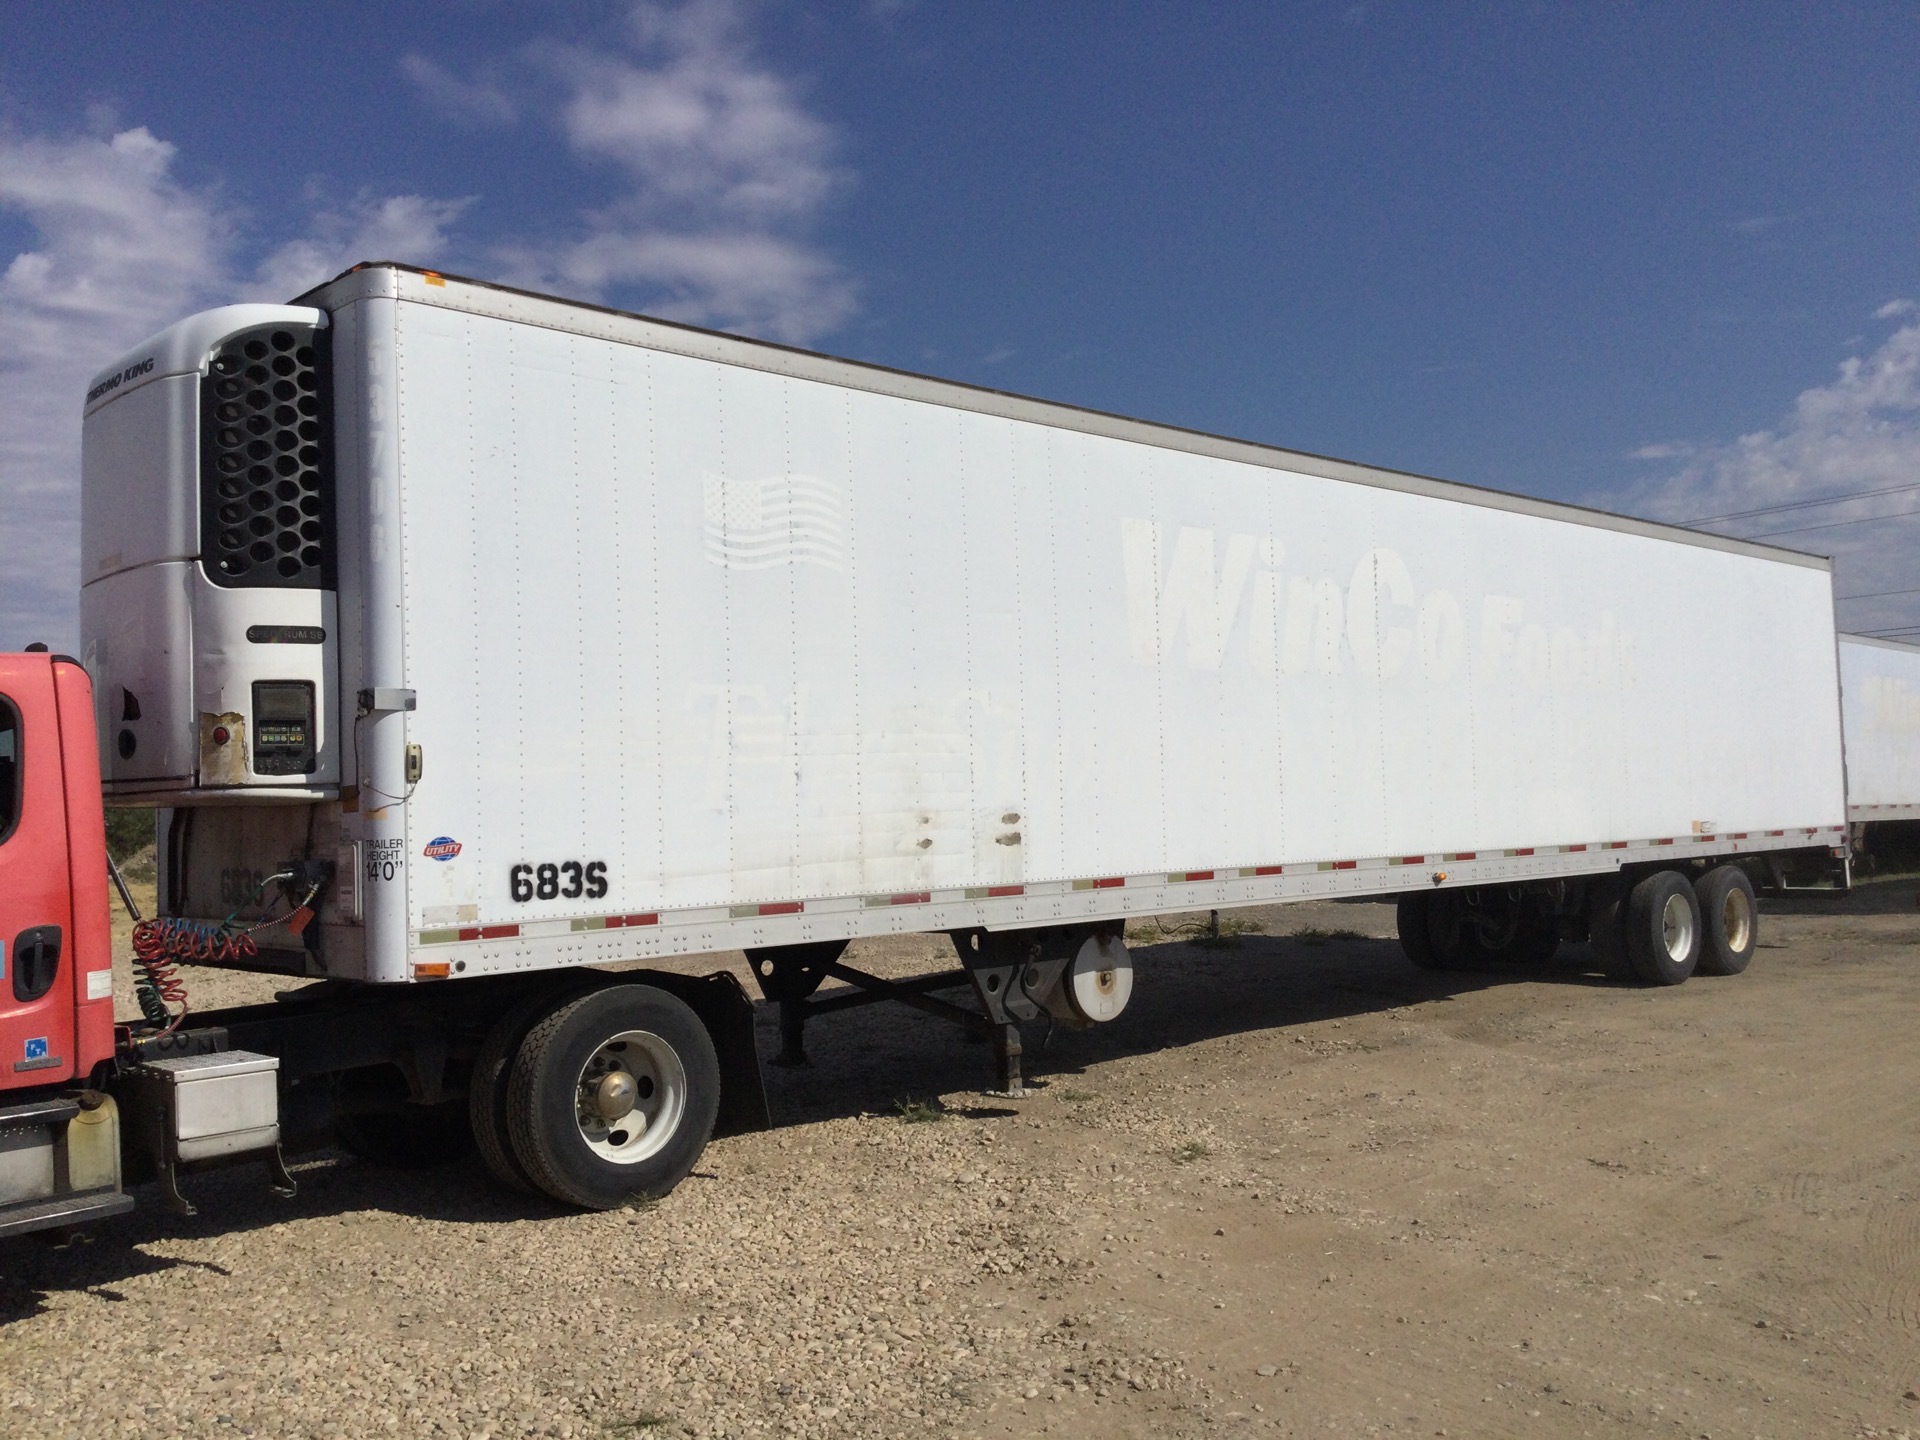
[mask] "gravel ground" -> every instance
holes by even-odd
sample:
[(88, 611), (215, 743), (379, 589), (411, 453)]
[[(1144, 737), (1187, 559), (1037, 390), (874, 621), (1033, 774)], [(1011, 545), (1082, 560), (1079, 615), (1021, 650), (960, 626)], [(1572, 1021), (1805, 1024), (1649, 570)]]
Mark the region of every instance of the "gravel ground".
[[(8, 1435), (1133, 1436), (1299, 1433), (1901, 1436), (1920, 1410), (1920, 1173), (1911, 948), (1920, 935), (1911, 880), (1866, 889), (1839, 910), (1789, 905), (1750, 975), (1657, 994), (1604, 984), (1573, 950), (1546, 973), (1509, 978), (1421, 976), (1396, 955), (1385, 906), (1302, 906), (1255, 915), (1270, 934), (1209, 951), (1142, 930), (1135, 1007), (1111, 1027), (1028, 1042), (1036, 1093), (1018, 1103), (984, 1093), (991, 1052), (926, 1018), (888, 1006), (823, 1018), (809, 1032), (811, 1067), (767, 1072), (777, 1129), (716, 1142), (679, 1190), (642, 1210), (580, 1216), (494, 1190), (474, 1162), (408, 1174), (329, 1154), (296, 1166), (300, 1195), (276, 1201), (257, 1167), (193, 1178), (198, 1218), (173, 1217), (153, 1197), (74, 1248), (0, 1241), (0, 1432)], [(938, 943), (915, 937), (860, 946), (867, 963), (894, 974), (948, 964)], [(202, 1004), (254, 999), (277, 982), (194, 972)]]

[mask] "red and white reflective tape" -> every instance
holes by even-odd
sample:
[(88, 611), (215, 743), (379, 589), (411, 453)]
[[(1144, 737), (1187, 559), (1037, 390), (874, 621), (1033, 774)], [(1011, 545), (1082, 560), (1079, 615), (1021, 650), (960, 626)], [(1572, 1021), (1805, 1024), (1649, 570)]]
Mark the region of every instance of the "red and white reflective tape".
[[(821, 917), (848, 909), (892, 908), (1046, 896), (1127, 888), (1151, 890), (1194, 884), (1232, 885), (1237, 881), (1359, 871), (1385, 872), (1435, 863), (1495, 862), (1536, 856), (1673, 847), (1685, 840), (1703, 844), (1727, 844), (1761, 836), (1769, 838), (1844, 836), (1844, 825), (1625, 840), (1517, 847), (1497, 852), (1448, 852), (1436, 856), (1414, 855), (1313, 861), (1221, 869), (1172, 871), (1131, 877), (1119, 876), (967, 887), (949, 892), (915, 891), (860, 897), (831, 897), (696, 908), (675, 912), (648, 912), (514, 924), (476, 925), (424, 929), (416, 933), (419, 946), (521, 939), (542, 939), (558, 934), (784, 917), (805, 914), (810, 902)], [(439, 962), (417, 962), (416, 971), (430, 979), (445, 973)], [(1228, 890), (1221, 897), (1243, 902), (1261, 900), (1262, 894)], [(1451, 876), (1456, 883), (1473, 883), (1472, 874)]]

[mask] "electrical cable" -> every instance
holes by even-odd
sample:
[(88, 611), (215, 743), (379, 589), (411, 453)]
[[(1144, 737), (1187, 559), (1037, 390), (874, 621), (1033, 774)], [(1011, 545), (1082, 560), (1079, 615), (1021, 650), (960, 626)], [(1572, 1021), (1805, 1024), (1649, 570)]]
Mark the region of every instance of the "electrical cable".
[(1727, 537), (1749, 540), (1760, 540), (1778, 536), (1813, 532), (1860, 524), (1920, 515), (1920, 507), (1885, 514), (1864, 516), (1853, 519), (1765, 532), (1756, 535)]
[(298, 935), (312, 915), (300, 918), (320, 892), (320, 883), (311, 883), (304, 898), (284, 914), (269, 914), (240, 930), (234, 927), (240, 912), (259, 898), (270, 884), (293, 879), (296, 872), (288, 870), (265, 877), (225, 919), (217, 923), (179, 918), (155, 918), (139, 921), (133, 931), (135, 999), (148, 1023), (169, 1035), (185, 1020), (190, 1008), (185, 984), (176, 971), (181, 963), (234, 964), (258, 955), (255, 932), (285, 922)]
[(1828, 497), (1787, 502), (1752, 509), (1673, 522), (1688, 526), (1718, 523), (1805, 508), (1810, 508), (1920, 489), (1920, 481)]
[(404, 794), (397, 796), (380, 788), (368, 778), (361, 756), (360, 722), (377, 712), (367, 709), (360, 709), (356, 714), (353, 727), (353, 740), (355, 771), (361, 789), (371, 795), (379, 796), (394, 803), (404, 805), (410, 801), (420, 782), (415, 781), (407, 786)]

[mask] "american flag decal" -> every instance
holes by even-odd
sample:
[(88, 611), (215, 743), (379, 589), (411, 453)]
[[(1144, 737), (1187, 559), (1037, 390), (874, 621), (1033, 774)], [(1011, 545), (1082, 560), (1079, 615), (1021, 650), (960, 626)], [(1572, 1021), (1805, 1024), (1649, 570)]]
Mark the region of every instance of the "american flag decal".
[(738, 479), (707, 472), (703, 477), (704, 549), (709, 562), (730, 569), (762, 569), (795, 564), (810, 564), (837, 571), (844, 567), (844, 500), (839, 486), (811, 475), (788, 473), (757, 479)]

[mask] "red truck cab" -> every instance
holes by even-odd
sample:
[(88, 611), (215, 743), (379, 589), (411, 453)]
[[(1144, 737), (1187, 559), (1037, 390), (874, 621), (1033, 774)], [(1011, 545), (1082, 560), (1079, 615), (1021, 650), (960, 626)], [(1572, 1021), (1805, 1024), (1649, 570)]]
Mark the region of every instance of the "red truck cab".
[(103, 809), (90, 680), (78, 661), (44, 652), (0, 655), (0, 1235), (75, 1223), (129, 1208), (132, 1200), (120, 1193), (118, 1122), (113, 1102), (97, 1086), (114, 1055), (111, 939)]

